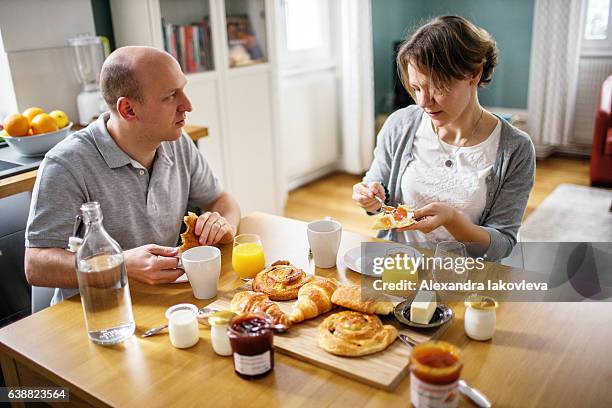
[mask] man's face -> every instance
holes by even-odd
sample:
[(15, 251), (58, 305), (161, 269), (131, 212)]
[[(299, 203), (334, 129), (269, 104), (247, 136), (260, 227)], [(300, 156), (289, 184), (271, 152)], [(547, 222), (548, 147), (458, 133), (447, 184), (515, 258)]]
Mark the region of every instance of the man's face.
[(142, 95), (144, 100), (142, 104), (138, 104), (138, 111), (139, 123), (148, 137), (160, 142), (176, 140), (181, 136), (181, 128), (185, 125), (186, 113), (192, 110), (191, 102), (185, 94), (184, 90), (186, 79), (176, 61), (170, 57), (156, 59), (139, 70), (139, 78)]

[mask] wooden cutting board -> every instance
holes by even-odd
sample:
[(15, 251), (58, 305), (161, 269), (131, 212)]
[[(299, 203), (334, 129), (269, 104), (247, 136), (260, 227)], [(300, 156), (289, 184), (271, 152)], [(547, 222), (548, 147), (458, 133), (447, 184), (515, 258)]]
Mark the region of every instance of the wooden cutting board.
[[(316, 337), (318, 325), (330, 314), (343, 310), (342, 308), (338, 308), (314, 319), (308, 320), (291, 327), (287, 333), (274, 335), (274, 348), (279, 352), (310, 363), (375, 387), (389, 391), (393, 391), (408, 371), (411, 348), (397, 340), (384, 351), (363, 357), (347, 357), (335, 356), (318, 347)], [(384, 324), (392, 324), (398, 328), (400, 332), (405, 334), (419, 342), (430, 340), (441, 336), (448, 327), (450, 322), (440, 327), (418, 332), (400, 324), (395, 318), (390, 315), (381, 317)], [(223, 309), (230, 309), (230, 298), (219, 298), (208, 306)], [(276, 302), (285, 313), (289, 313), (292, 309), (295, 301)]]

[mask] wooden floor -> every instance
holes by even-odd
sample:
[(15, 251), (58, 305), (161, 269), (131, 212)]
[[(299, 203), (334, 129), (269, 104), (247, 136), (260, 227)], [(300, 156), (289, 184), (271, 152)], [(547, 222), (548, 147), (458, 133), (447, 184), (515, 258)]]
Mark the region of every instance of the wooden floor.
[[(336, 173), (290, 192), (284, 212), (285, 216), (306, 221), (310, 221), (330, 216), (343, 224), (344, 229), (368, 235), (374, 235), (370, 228), (371, 220), (351, 199), (352, 186), (361, 180), (361, 177), (340, 173)], [(589, 160), (563, 157), (552, 157), (544, 160), (538, 160), (536, 170), (536, 181), (529, 200), (525, 215), (526, 218), (559, 184), (565, 183), (583, 185), (589, 185)]]

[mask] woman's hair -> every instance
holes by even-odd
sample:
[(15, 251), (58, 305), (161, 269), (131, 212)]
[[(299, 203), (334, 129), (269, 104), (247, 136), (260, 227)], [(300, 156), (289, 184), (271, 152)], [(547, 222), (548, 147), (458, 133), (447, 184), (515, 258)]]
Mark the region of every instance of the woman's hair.
[(433, 19), (419, 28), (406, 40), (402, 44), (397, 55), (397, 65), (401, 80), (407, 91), (415, 98), (414, 92), (409, 83), (408, 65), (412, 64), (418, 71), (430, 77), (432, 90), (443, 92), (448, 91), (453, 79), (466, 79), (477, 73), (482, 65), (482, 74), (478, 86), (484, 86), (491, 81), (493, 72), (498, 60), (498, 51), (495, 40), (487, 31), (458, 16), (441, 16)]

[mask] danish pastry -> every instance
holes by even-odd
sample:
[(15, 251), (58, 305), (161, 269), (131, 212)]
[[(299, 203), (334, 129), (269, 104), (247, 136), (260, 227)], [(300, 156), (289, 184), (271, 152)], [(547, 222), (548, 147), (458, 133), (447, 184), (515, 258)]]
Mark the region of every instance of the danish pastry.
[(271, 300), (289, 300), (297, 298), (298, 291), (304, 285), (312, 280), (312, 277), (308, 275), (301, 269), (291, 264), (288, 260), (275, 261), (270, 267), (263, 270), (257, 274), (252, 283), (252, 289), (257, 292), (265, 293)]
[(317, 342), (319, 346), (328, 352), (336, 355), (345, 356), (361, 356), (375, 353), (384, 350), (396, 339), (398, 332), (394, 326), (388, 325), (383, 325), (379, 317), (375, 315), (362, 313), (354, 311), (343, 311), (329, 316), (319, 325), (317, 335)]

